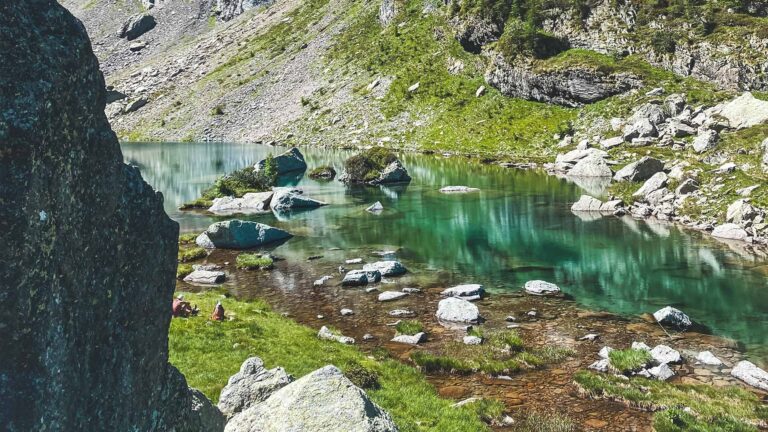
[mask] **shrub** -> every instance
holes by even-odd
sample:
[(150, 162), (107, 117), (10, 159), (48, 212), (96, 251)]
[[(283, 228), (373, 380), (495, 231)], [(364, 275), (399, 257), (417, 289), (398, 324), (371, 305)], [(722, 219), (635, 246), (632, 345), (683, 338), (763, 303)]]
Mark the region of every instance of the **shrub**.
[(380, 388), (379, 378), (377, 373), (358, 364), (354, 364), (344, 370), (344, 375), (357, 386), (366, 390)]
[(366, 151), (348, 158), (345, 162), (345, 171), (350, 182), (359, 183), (372, 181), (379, 177), (381, 171), (391, 163), (397, 160), (396, 155), (388, 149), (381, 147), (374, 147)]
[(676, 48), (676, 36), (670, 32), (662, 31), (657, 31), (652, 34), (651, 40), (651, 47), (657, 54), (661, 54), (674, 53)]
[(250, 270), (257, 269), (271, 269), (273, 266), (273, 260), (271, 257), (258, 254), (254, 254), (242, 253), (237, 256), (236, 261), (237, 268)]

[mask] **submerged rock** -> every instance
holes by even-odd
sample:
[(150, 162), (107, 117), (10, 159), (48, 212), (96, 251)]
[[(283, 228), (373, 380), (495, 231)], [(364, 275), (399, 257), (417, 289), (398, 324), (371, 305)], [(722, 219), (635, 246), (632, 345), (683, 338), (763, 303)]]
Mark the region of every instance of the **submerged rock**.
[(341, 284), (347, 286), (365, 285), (369, 283), (375, 283), (381, 281), (381, 273), (377, 270), (351, 270), (345, 274)]
[(764, 391), (768, 391), (768, 372), (761, 369), (749, 361), (741, 361), (731, 370), (731, 375), (739, 379), (752, 386)]
[(366, 208), (366, 211), (373, 213), (377, 213), (382, 211), (385, 209), (384, 208), (380, 201), (376, 201), (375, 203), (370, 206)]
[(555, 284), (540, 280), (533, 280), (525, 283), (524, 288), (527, 293), (535, 295), (555, 295), (561, 292), (560, 288)]
[(448, 194), (453, 193), (463, 193), (476, 192), (480, 190), (481, 189), (464, 186), (447, 186), (440, 189), (440, 192)]
[(207, 230), (200, 235), (196, 240), (196, 244), (202, 247), (207, 248), (215, 247), (216, 248), (245, 249), (257, 247), (287, 239), (293, 236), (287, 232), (261, 223), (239, 220), (228, 220), (230, 221), (217, 222), (209, 226)]
[(279, 188), (274, 191), (272, 199), (271, 206), (273, 211), (278, 212), (297, 210), (312, 209), (327, 205), (327, 203), (304, 196), (302, 190), (294, 188)]
[(329, 365), (315, 371), (274, 392), (267, 400), (248, 409), (232, 418), (227, 425), (225, 431), (231, 432), (339, 431), (358, 432), (397, 432), (398, 428), (388, 413), (368, 398), (364, 391), (357, 387), (336, 367)]
[(654, 318), (662, 325), (669, 326), (681, 330), (687, 330), (692, 324), (692, 322), (686, 314), (679, 310), (670, 306), (667, 306), (653, 313)]
[(451, 322), (470, 323), (479, 323), (480, 317), (478, 307), (468, 301), (455, 297), (450, 297), (440, 301), (438, 305), (436, 316), (439, 320)]
[(399, 276), (405, 274), (407, 270), (404, 265), (397, 261), (379, 261), (372, 263), (366, 264), (362, 267), (364, 271), (377, 271), (383, 276)]
[[(295, 147), (294, 147), (282, 154), (273, 158), (275, 164), (275, 168), (278, 175), (282, 175), (307, 170), (307, 165), (301, 152)], [(258, 172), (264, 169), (266, 165), (267, 159), (262, 159), (254, 166), (254, 170)]]
[(397, 300), (408, 296), (408, 293), (400, 291), (386, 291), (378, 294), (378, 300), (383, 302)]
[(285, 372), (283, 368), (279, 367), (269, 370), (265, 368), (262, 360), (257, 357), (251, 357), (244, 361), (240, 368), (239, 372), (229, 378), (227, 385), (222, 389), (219, 399), (218, 408), (225, 416), (230, 417), (255, 405), (265, 400), (275, 392), (293, 381), (293, 377)]

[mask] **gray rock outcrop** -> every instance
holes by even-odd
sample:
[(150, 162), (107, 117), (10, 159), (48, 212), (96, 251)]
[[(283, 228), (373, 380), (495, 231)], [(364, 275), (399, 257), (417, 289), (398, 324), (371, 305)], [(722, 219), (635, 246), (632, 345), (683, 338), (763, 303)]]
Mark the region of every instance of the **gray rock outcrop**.
[(329, 365), (315, 371), (274, 392), (267, 400), (248, 409), (233, 417), (226, 426), (225, 432), (254, 432), (317, 431), (380, 432), (396, 432), (398, 428), (388, 413), (368, 398), (364, 391), (357, 387), (334, 366)]
[(613, 178), (616, 181), (629, 181), (634, 182), (645, 181), (655, 174), (663, 170), (664, 165), (660, 160), (647, 156), (645, 156), (640, 159), (625, 166), (621, 169), (617, 171)]
[[(282, 175), (297, 172), (304, 171), (308, 168), (303, 155), (296, 146), (294, 147), (284, 153), (273, 158), (277, 174)], [(267, 159), (262, 159), (254, 166), (254, 170), (258, 172), (264, 169)]]
[(246, 249), (257, 247), (291, 238), (291, 234), (283, 230), (259, 223), (234, 219), (236, 220), (217, 222), (211, 225), (201, 234), (196, 238), (196, 244), (201, 247), (208, 248)]
[(55, 0), (0, 2), (0, 159), (0, 225), (3, 239), (0, 300), (1, 345), (0, 368), (0, 431), (58, 430), (63, 431), (221, 431), (221, 415), (199, 392), (191, 391), (182, 375), (168, 363), (168, 331), (171, 318), (170, 307), (175, 284), (178, 225), (165, 214), (162, 196), (145, 183), (137, 169), (124, 164), (120, 146), (104, 115), (106, 96), (105, 83), (83, 25)]
[(265, 400), (276, 391), (294, 381), (293, 377), (285, 372), (281, 366), (269, 370), (265, 368), (262, 360), (257, 357), (251, 357), (244, 361), (238, 373), (230, 377), (226, 386), (222, 389), (218, 405), (220, 411), (229, 418)]
[(262, 5), (267, 5), (273, 2), (270, 0), (215, 0), (215, 6), (213, 7), (213, 11), (218, 17), (224, 21), (229, 21), (249, 10)]

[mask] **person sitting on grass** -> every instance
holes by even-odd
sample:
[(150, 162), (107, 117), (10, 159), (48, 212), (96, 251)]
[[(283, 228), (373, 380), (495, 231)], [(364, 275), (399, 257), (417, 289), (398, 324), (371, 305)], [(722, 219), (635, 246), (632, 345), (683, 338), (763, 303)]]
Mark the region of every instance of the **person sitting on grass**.
[(211, 320), (220, 321), (224, 321), (225, 317), (225, 311), (220, 301), (218, 301), (211, 316)]
[(197, 306), (193, 306), (188, 303), (184, 299), (183, 295), (180, 295), (173, 300), (172, 309), (172, 317), (188, 317), (192, 316), (197, 315), (199, 311)]

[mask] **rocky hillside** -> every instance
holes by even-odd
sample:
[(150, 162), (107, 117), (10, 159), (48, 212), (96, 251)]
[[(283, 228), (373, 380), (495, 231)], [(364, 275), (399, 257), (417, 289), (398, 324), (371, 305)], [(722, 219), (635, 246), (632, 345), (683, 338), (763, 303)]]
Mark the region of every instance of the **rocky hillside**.
[[(377, 144), (399, 148), (468, 154), (521, 162), (555, 162), (557, 155), (576, 148), (603, 147), (613, 172), (647, 154), (665, 163), (665, 172), (682, 163), (696, 174), (703, 198), (678, 206), (677, 215), (691, 217), (696, 226), (709, 226), (727, 220), (726, 207), (745, 195), (737, 193), (766, 179), (761, 160), (766, 129), (761, 120), (745, 126), (719, 124), (717, 116), (699, 116), (749, 89), (758, 110), (768, 88), (768, 23), (766, 2), (701, 0), (656, 2), (592, 0), (502, 0), (496, 1), (458, 0), (450, 2), (387, 0), (367, 4), (345, 0), (283, 0), (272, 3), (218, 0), (145, 2), (62, 0), (87, 26), (111, 89), (106, 113), (120, 137), (130, 140), (217, 140), (329, 146), (362, 147)], [(640, 182), (616, 183), (608, 191), (632, 203)], [(768, 192), (752, 188), (748, 199), (762, 207), (768, 204)], [(644, 113), (652, 114), (669, 102), (674, 108), (642, 122)], [(721, 176), (715, 169), (732, 162), (736, 169)]]
[(163, 211), (161, 196), (145, 183), (137, 170), (124, 164), (118, 142), (104, 114), (105, 98), (104, 81), (83, 26), (54, 0), (25, 0), (0, 4), (0, 124), (0, 228), (3, 234), (0, 325), (3, 335), (0, 362), (0, 427), (4, 431), (55, 430), (147, 430), (214, 431), (223, 429), (223, 415), (200, 393), (188, 388), (184, 378), (168, 361), (169, 306), (174, 288), (178, 227)]

